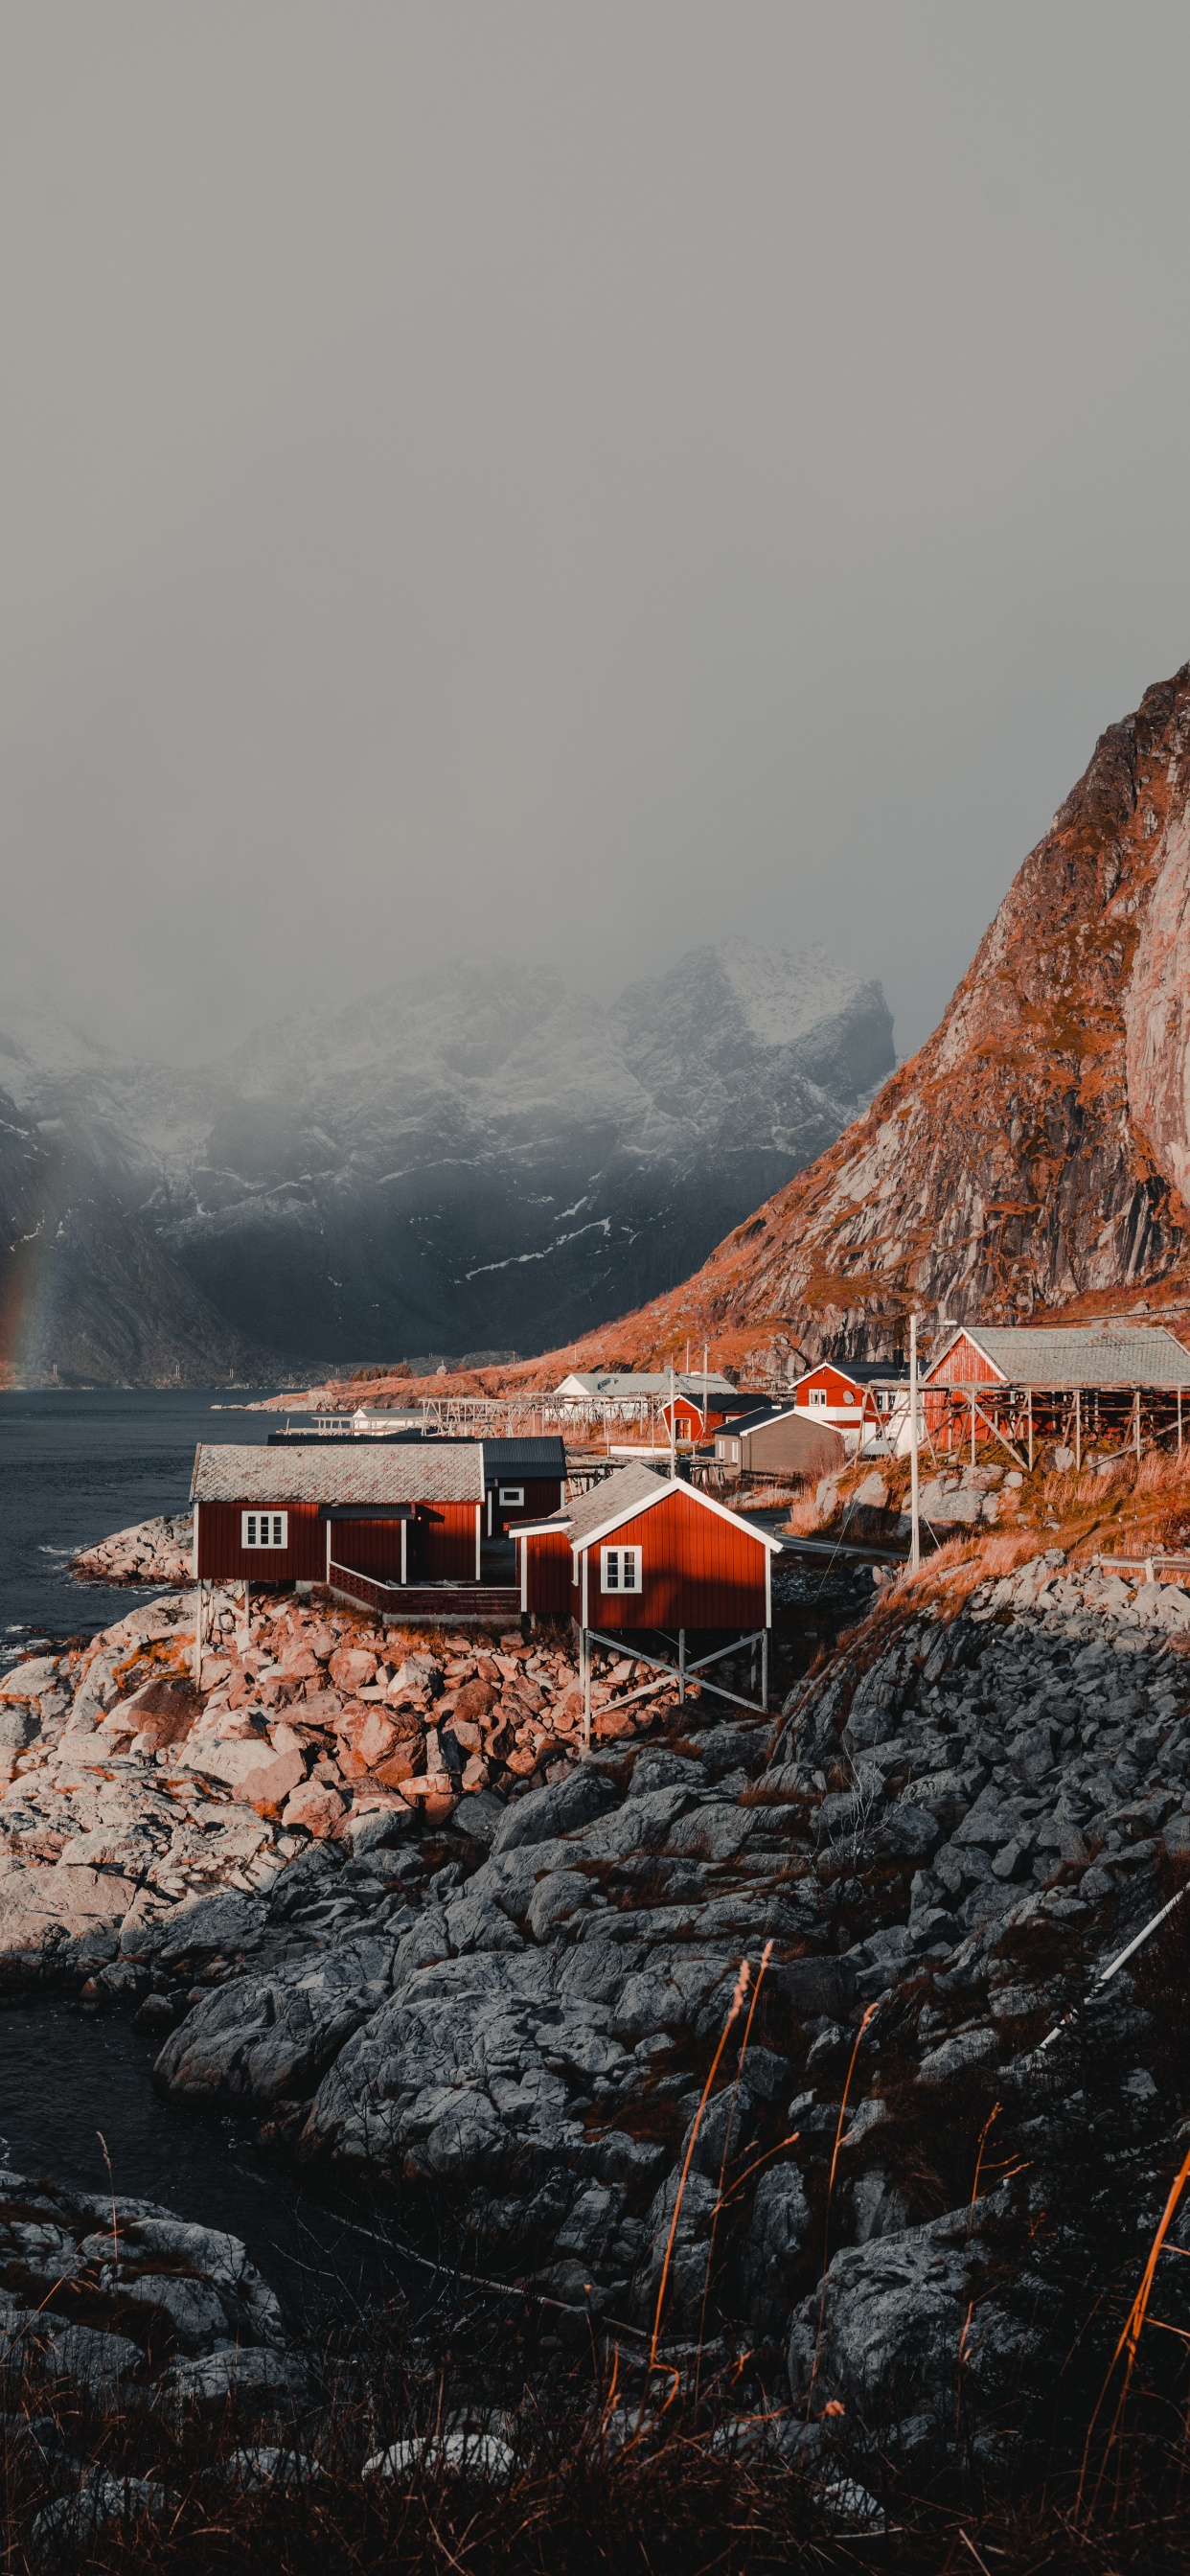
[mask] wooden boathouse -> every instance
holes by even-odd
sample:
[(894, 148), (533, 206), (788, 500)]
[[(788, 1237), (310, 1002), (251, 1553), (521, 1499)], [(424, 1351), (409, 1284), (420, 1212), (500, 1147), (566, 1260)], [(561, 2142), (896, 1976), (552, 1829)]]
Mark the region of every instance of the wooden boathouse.
[[(549, 1520), (515, 1531), (520, 1570), (520, 1604), (523, 1615), (569, 1617), (578, 1634), (585, 1691), (589, 1692), (591, 1645), (615, 1643), (642, 1662), (677, 1671), (681, 1696), (687, 1679), (746, 1644), (762, 1646), (762, 1706), (767, 1700), (768, 1639), (772, 1624), (772, 1563), (782, 1544), (702, 1489), (634, 1463), (620, 1467)], [(732, 1641), (694, 1663), (687, 1658), (687, 1638), (732, 1631)], [(638, 1639), (648, 1631), (677, 1645), (677, 1664), (643, 1650)]]
[(1190, 1393), (1190, 1353), (1170, 1330), (1122, 1319), (1083, 1326), (996, 1327), (977, 1324), (958, 1326), (922, 1372), (922, 1421), (935, 1450), (991, 1437), (1032, 1465), (1037, 1442), (1054, 1443), (1078, 1467), (1088, 1446), (1104, 1455), (1159, 1445), (1180, 1455), (1190, 1423), (1184, 1401)]
[(482, 1582), (486, 1493), (483, 1451), (480, 1442), (319, 1442), (304, 1446), (199, 1444), (192, 1479), (194, 1570), (198, 1583), (318, 1584), (381, 1615), (509, 1618), (517, 1614), (520, 1596), (513, 1586)]

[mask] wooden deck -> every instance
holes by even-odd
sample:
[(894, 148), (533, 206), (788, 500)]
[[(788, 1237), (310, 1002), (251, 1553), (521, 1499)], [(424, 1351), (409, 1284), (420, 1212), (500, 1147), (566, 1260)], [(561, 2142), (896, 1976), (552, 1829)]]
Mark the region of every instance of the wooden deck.
[(332, 1562), (329, 1571), (333, 1596), (392, 1619), (450, 1622), (519, 1622), (521, 1608), (519, 1587), (478, 1583), (415, 1585), (397, 1585), (380, 1582), (351, 1568)]

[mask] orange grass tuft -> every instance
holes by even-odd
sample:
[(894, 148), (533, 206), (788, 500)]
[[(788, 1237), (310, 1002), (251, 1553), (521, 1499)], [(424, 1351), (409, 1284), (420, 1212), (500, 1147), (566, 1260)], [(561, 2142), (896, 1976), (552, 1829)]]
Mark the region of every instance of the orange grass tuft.
[(1139, 2342), (1146, 2320), (1159, 2257), (1190, 2174), (1190, 2153), (1188, 2149), (1173, 2183), (1151, 2245), (1142, 2277), (1114, 2352), (1088, 2428), (1078, 2491), (1080, 2508), (1091, 2441), (1115, 2368), (1122, 2355), (1126, 2355), (1123, 2381), (1091, 2503), (1097, 2499), (1110, 2450), (1118, 2432), (1129, 2393)]

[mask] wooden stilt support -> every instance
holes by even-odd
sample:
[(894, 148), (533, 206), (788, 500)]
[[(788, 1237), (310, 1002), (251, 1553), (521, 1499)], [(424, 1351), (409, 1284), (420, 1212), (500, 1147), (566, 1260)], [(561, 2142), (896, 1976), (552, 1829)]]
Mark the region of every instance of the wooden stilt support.
[(769, 1631), (767, 1627), (763, 1633), (761, 1656), (761, 1708), (767, 1713), (769, 1696)]
[(580, 1677), (583, 1696), (582, 1738), (584, 1751), (589, 1751), (591, 1740), (591, 1659), (589, 1631), (584, 1628), (580, 1633)]
[(1075, 1459), (1076, 1473), (1081, 1469), (1081, 1391), (1076, 1389), (1075, 1398)]
[(974, 1469), (976, 1462), (976, 1409), (973, 1391), (970, 1397), (970, 1431), (971, 1453), (971, 1465)]
[(1028, 1445), (1028, 1457), (1029, 1471), (1033, 1472), (1034, 1460), (1033, 1414), (1032, 1389), (1030, 1388), (1027, 1395)]
[(1141, 1457), (1141, 1425), (1140, 1394), (1139, 1389), (1135, 1393), (1133, 1410), (1134, 1418), (1134, 1441), (1135, 1457), (1138, 1465)]
[(1177, 1421), (1178, 1455), (1181, 1461), (1183, 1450), (1182, 1387), (1177, 1388)]
[(910, 1567), (915, 1573), (920, 1565), (919, 1472), (918, 1451), (918, 1394), (916, 1313), (910, 1315), (910, 1504), (911, 1516)]
[(200, 1579), (196, 1586), (196, 1621), (193, 1668), (193, 1682), (196, 1690), (201, 1690), (204, 1601), (204, 1587)]
[(686, 1633), (683, 1627), (679, 1632), (678, 1640), (679, 1656), (678, 1668), (679, 1684), (679, 1706), (685, 1702), (686, 1640)]

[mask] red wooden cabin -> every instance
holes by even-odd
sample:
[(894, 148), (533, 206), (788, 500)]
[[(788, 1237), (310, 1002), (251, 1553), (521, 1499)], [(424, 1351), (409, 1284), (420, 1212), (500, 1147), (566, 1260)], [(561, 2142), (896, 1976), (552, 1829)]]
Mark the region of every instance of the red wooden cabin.
[(735, 1426), (771, 1409), (773, 1399), (763, 1392), (738, 1390), (726, 1393), (711, 1386), (704, 1408), (701, 1388), (693, 1381), (676, 1393), (672, 1403), (666, 1400), (661, 1409), (661, 1420), (668, 1438), (672, 1411), (675, 1439), (683, 1443), (698, 1443), (712, 1437), (725, 1426)]
[(320, 1443), (297, 1447), (198, 1445), (192, 1480), (195, 1577), (201, 1582), (333, 1582), (335, 1566), (388, 1585), (478, 1584), (485, 1499), (483, 1453), (481, 1443)]
[[(895, 1398), (886, 1381), (901, 1374), (885, 1364), (823, 1362), (801, 1375), (791, 1391), (794, 1407), (843, 1432), (863, 1439), (877, 1431), (895, 1406)], [(872, 1380), (885, 1380), (883, 1385), (873, 1385)]]
[(558, 1517), (517, 1532), (522, 1612), (570, 1617), (581, 1630), (624, 1632), (652, 1629), (757, 1631), (771, 1626), (771, 1565), (781, 1547), (715, 1498), (688, 1484), (659, 1477), (640, 1464), (622, 1468), (565, 1507)]

